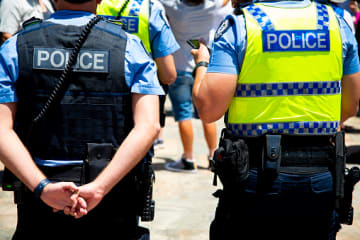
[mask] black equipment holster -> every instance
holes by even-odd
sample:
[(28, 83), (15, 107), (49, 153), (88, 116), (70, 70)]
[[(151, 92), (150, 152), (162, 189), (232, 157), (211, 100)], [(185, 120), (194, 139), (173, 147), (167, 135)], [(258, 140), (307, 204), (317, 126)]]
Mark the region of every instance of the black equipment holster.
[(218, 175), (225, 189), (231, 189), (236, 188), (244, 183), (248, 176), (249, 170), (249, 154), (247, 145), (244, 140), (240, 139), (233, 139), (228, 129), (224, 128), (222, 131), (219, 143), (219, 148), (215, 151), (213, 159), (210, 164), (211, 170), (215, 173), (213, 185), (217, 185), (217, 175)]
[(352, 206), (352, 202), (354, 186), (360, 181), (360, 169), (357, 167), (353, 167), (349, 169), (345, 167), (346, 161), (345, 136), (344, 132), (338, 132), (335, 138), (336, 152), (336, 157), (333, 172), (334, 181), (334, 185), (336, 197), (335, 207), (339, 216), (339, 221), (343, 224), (352, 225), (353, 221), (354, 210)]
[[(155, 202), (152, 197), (153, 189), (153, 184), (155, 180), (155, 174), (152, 165), (152, 158), (148, 152), (143, 160), (135, 167), (134, 172), (136, 191), (136, 199), (138, 199), (137, 206), (137, 214), (143, 222), (153, 221), (154, 217), (155, 209)], [(88, 157), (85, 161), (85, 182), (87, 183), (93, 181), (101, 171), (105, 168), (112, 158), (116, 151), (112, 144), (106, 143), (97, 144), (93, 143), (88, 143)]]
[(138, 215), (141, 219), (141, 221), (146, 222), (153, 221), (155, 212), (155, 202), (153, 199), (153, 185), (155, 181), (155, 175), (152, 164), (152, 158), (148, 152), (143, 160), (142, 164), (140, 164), (135, 168), (136, 174), (135, 178), (138, 197), (139, 201), (138, 206), (139, 206), (138, 211)]

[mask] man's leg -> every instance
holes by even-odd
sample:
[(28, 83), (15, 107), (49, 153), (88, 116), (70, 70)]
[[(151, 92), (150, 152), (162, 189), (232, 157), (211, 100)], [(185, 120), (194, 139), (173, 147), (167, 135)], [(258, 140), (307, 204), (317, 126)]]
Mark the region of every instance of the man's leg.
[(217, 146), (217, 135), (216, 122), (208, 123), (206, 123), (202, 122), (203, 126), (205, 139), (207, 143), (209, 150), (209, 158), (212, 158)]
[(191, 160), (193, 159), (193, 135), (192, 120), (190, 119), (186, 119), (188, 120), (180, 121), (179, 122), (179, 129), (181, 140), (182, 141), (184, 157)]

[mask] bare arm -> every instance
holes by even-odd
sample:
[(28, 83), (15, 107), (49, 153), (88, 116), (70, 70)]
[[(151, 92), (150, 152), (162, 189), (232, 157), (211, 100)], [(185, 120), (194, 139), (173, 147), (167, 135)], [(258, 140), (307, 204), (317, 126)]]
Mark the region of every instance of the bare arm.
[(7, 33), (1, 33), (1, 42), (5, 42), (8, 38), (12, 37), (13, 34)]
[(173, 54), (172, 56), (171, 54), (163, 57), (155, 58), (156, 66), (157, 64), (158, 72), (157, 70), (159, 80), (162, 84), (169, 85), (175, 82), (177, 76), (176, 71)]
[[(230, 74), (216, 73), (206, 73), (206, 67), (198, 67), (196, 71), (195, 79), (193, 89), (193, 100), (195, 104), (200, 117), (203, 121), (207, 123), (215, 121), (222, 117), (225, 113), (235, 92), (236, 88), (237, 79), (237, 75)], [(203, 61), (208, 62), (209, 56), (209, 52), (203, 40), (200, 47), (198, 51), (194, 49), (190, 52), (193, 54), (196, 63)]]
[(353, 74), (345, 75), (343, 76), (342, 81), (342, 91), (341, 112), (341, 124), (349, 118), (356, 115), (358, 108), (360, 93), (360, 71), (358, 72)]
[(4, 162), (5, 166), (15, 174), (30, 190), (34, 190), (34, 189), (40, 181), (46, 178), (44, 174), (39, 170), (33, 161), (30, 155), (13, 129), (13, 123), (16, 110), (16, 103), (6, 103), (0, 105), (0, 159)]
[[(13, 125), (17, 104), (15, 103), (5, 103), (0, 105), (0, 158), (7, 168), (13, 172), (32, 192), (40, 181), (46, 178), (44, 174), (38, 169), (31, 156), (13, 129)], [(58, 183), (54, 184), (48, 184), (44, 189), (41, 195), (41, 199), (50, 206), (58, 209), (62, 209), (66, 206), (71, 206), (77, 201), (74, 197), (72, 201), (70, 198), (73, 192), (77, 190), (77, 187), (72, 183)], [(87, 207), (83, 205), (82, 207)]]
[(159, 110), (158, 95), (151, 95), (133, 94), (132, 100), (133, 104), (134, 127), (132, 130), (123, 142), (114, 156), (112, 160), (108, 165), (92, 183), (80, 187), (80, 194), (87, 202), (89, 211), (94, 208), (109, 191), (143, 158), (154, 141), (160, 129), (158, 112)]

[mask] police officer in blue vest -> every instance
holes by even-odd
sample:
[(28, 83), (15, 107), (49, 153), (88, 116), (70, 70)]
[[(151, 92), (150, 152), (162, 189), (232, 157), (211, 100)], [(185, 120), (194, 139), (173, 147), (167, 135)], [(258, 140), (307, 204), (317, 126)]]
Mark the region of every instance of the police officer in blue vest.
[(344, 135), (338, 131), (340, 124), (357, 112), (360, 89), (360, 69), (356, 41), (349, 27), (342, 17), (337, 16), (331, 6), (307, 0), (289, 1), (278, 0), (249, 2), (233, 0), (235, 14), (227, 17), (217, 30), (211, 52), (211, 59), (204, 44), (197, 50), (192, 50), (196, 63), (196, 77), (193, 92), (194, 100), (202, 120), (209, 122), (217, 120), (224, 115), (226, 127), (223, 131), (218, 150), (215, 155), (214, 170), (222, 182), (224, 188), (215, 194), (219, 199), (216, 215), (210, 229), (210, 239), (233, 239), (235, 235), (240, 239), (335, 239), (340, 226), (338, 209), (343, 196), (344, 176)]
[[(47, 21), (32, 19), (26, 23), (23, 30), (4, 43), (0, 51), (0, 89), (1, 94), (0, 115), (1, 126), (0, 149), (1, 161), (23, 181), (27, 187), (21, 190), (21, 198), (18, 202), (18, 223), (13, 239), (149, 239), (147, 231), (138, 227), (138, 194), (136, 180), (141, 177), (136, 170), (142, 166), (140, 162), (152, 144), (159, 130), (158, 109), (158, 95), (162, 95), (163, 91), (158, 81), (155, 64), (138, 38), (126, 33), (121, 26), (104, 20), (95, 13), (98, 0), (56, 0), (57, 11)], [(62, 181), (73, 182), (82, 187), (67, 183), (52, 183)]]

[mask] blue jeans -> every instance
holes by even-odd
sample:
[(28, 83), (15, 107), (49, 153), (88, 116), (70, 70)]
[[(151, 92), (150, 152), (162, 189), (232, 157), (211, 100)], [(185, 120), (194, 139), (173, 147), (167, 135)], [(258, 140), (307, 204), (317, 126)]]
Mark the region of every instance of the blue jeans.
[(236, 197), (227, 195), (225, 192), (220, 197), (215, 218), (211, 225), (210, 232), (210, 240), (220, 240), (234, 239), (230, 236), (240, 236), (235, 239), (283, 239), (320, 240), (335, 239), (336, 234), (340, 227), (334, 209), (334, 198), (332, 177), (330, 172), (320, 173), (309, 175), (300, 175), (280, 173), (277, 178), (270, 186), (270, 188), (264, 191), (258, 191), (257, 170), (251, 170), (244, 189), (238, 193)]
[[(190, 72), (178, 71), (176, 80), (173, 84), (169, 85), (169, 96), (171, 101), (174, 114), (175, 121), (182, 121), (194, 118), (199, 118), (195, 107), (192, 101), (192, 91), (194, 80)], [(192, 114), (194, 109), (194, 115)]]

